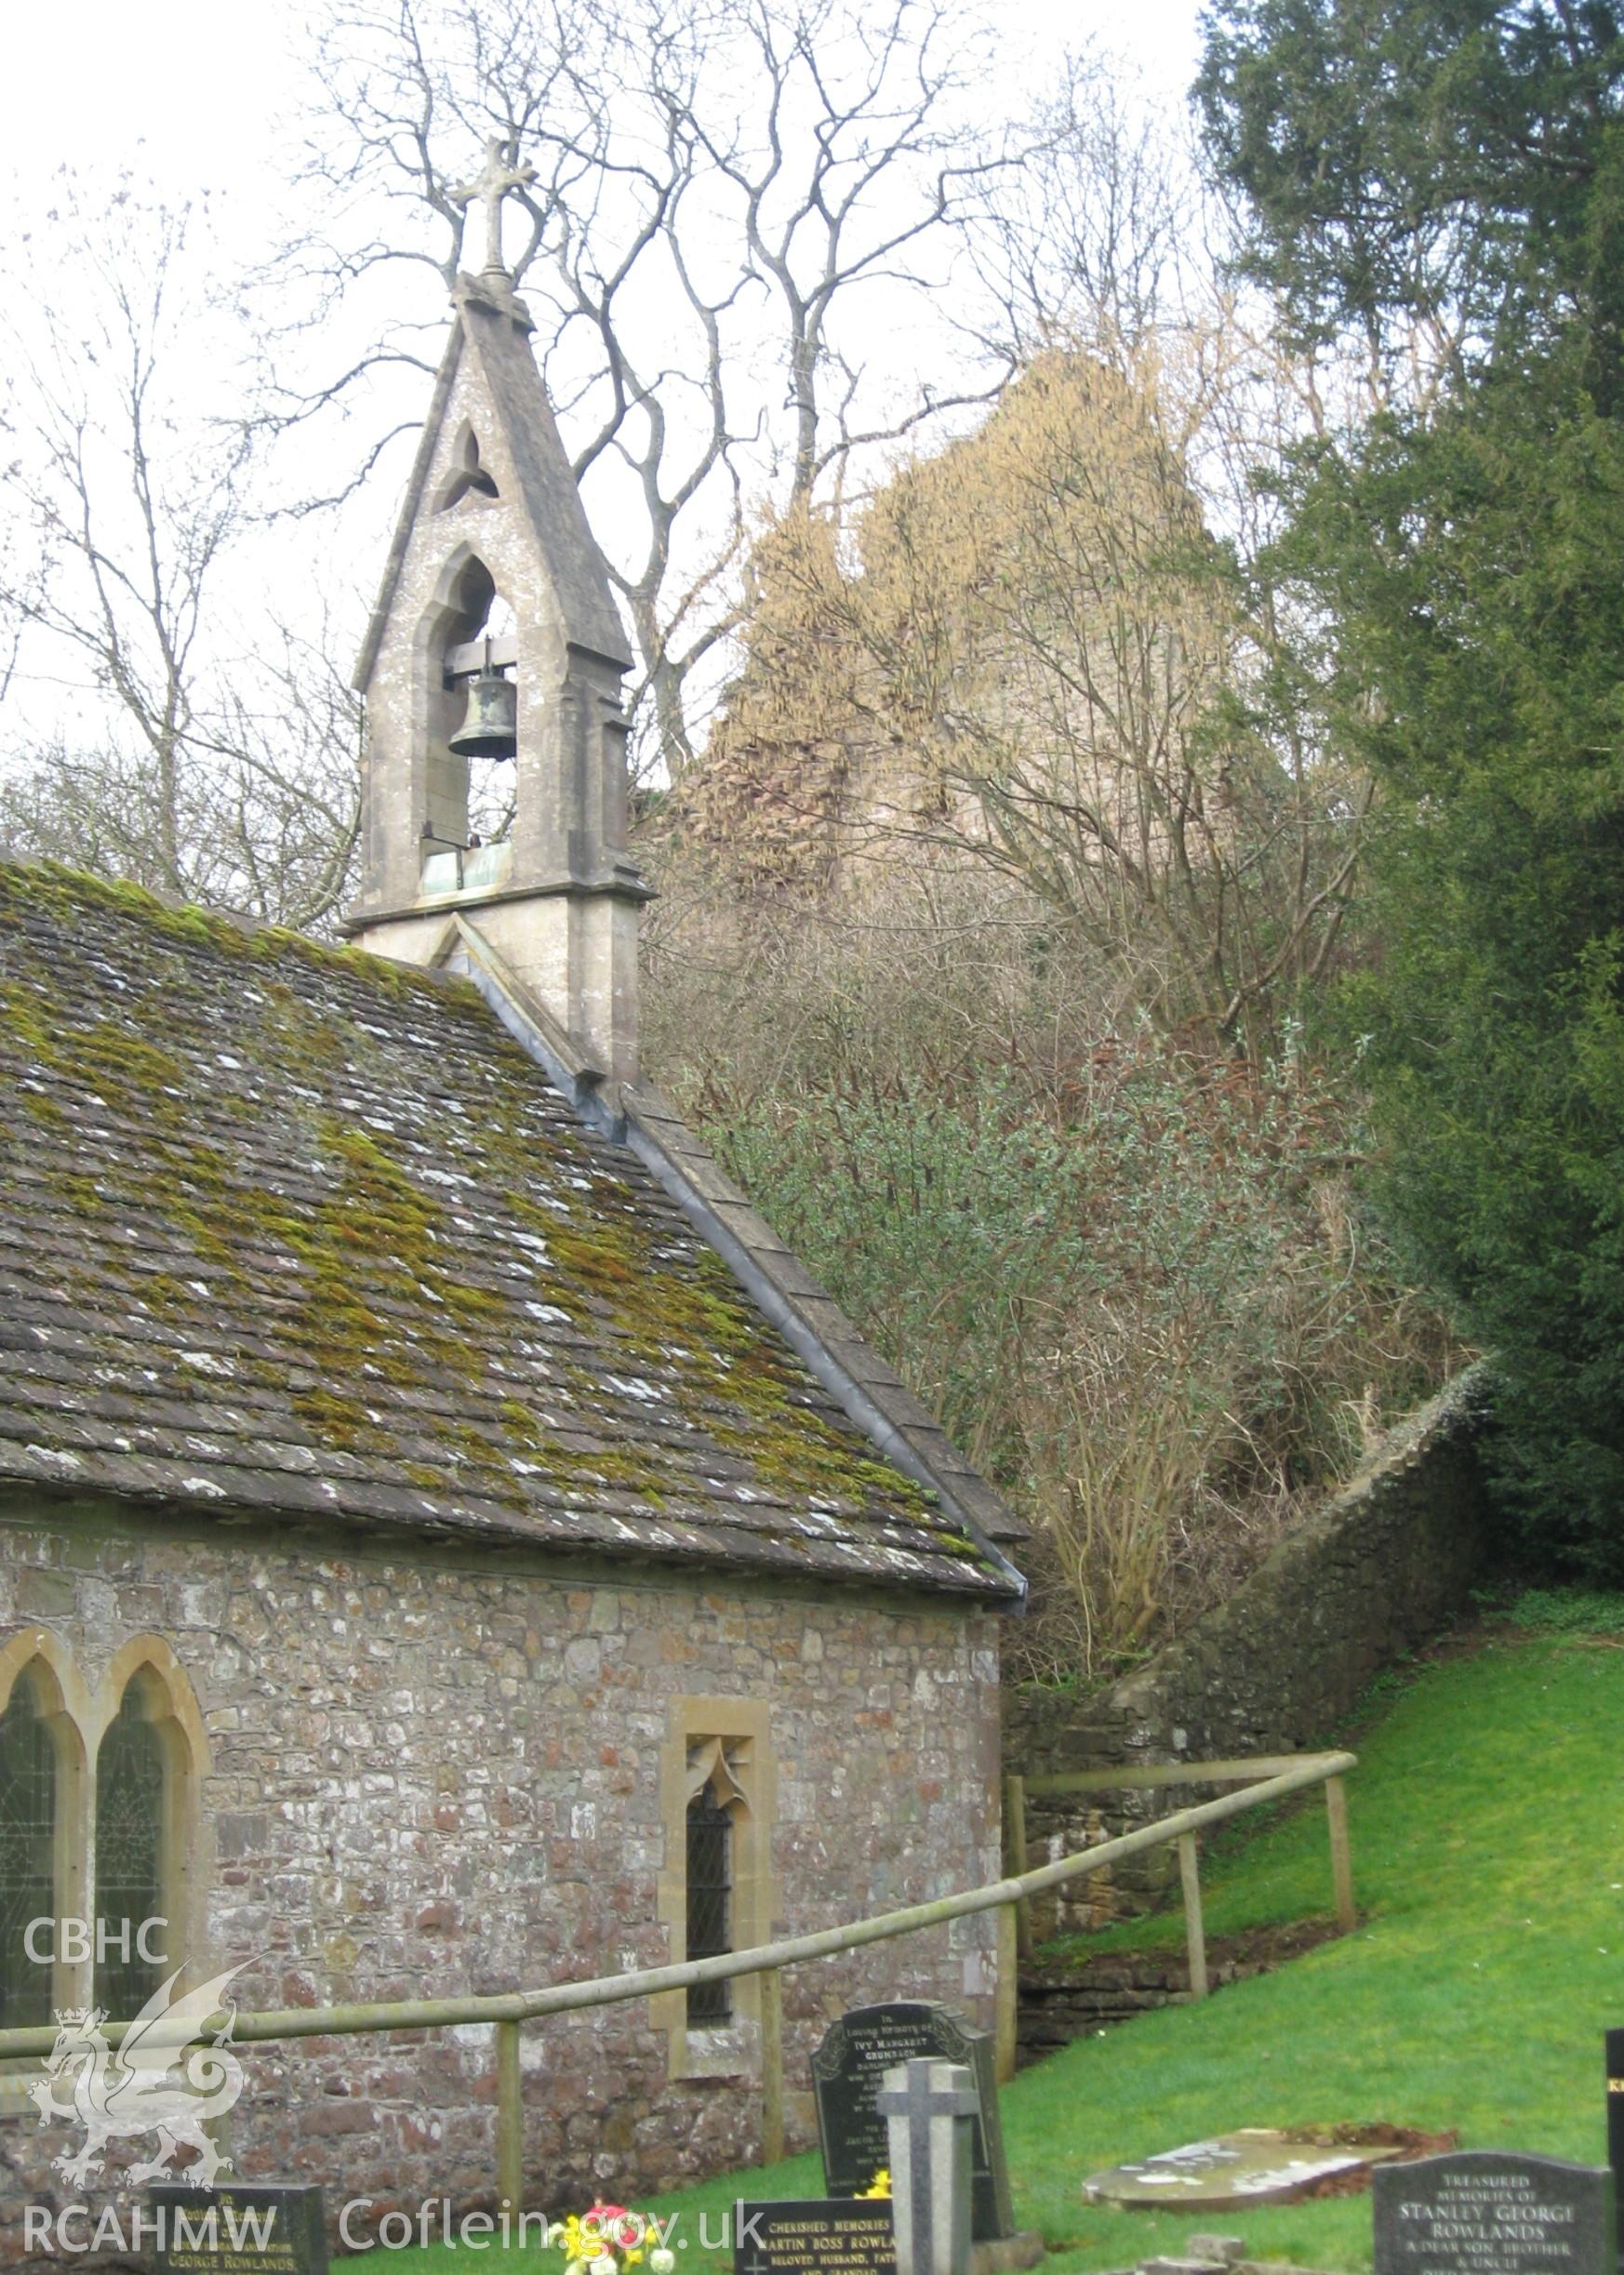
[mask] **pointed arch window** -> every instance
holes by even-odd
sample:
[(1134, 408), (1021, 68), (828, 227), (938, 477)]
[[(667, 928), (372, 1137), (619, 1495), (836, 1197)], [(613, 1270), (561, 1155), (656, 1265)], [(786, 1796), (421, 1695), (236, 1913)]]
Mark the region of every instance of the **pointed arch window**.
[(171, 1751), (161, 1724), (168, 1705), (160, 1684), (143, 1671), (131, 1677), (99, 1748), (96, 1774), (96, 1914), (99, 1949), (95, 1987), (96, 2002), (117, 2019), (137, 2015), (168, 1972), (171, 1882), (170, 1828), (173, 1812)]
[[(780, 1901), (771, 1861), (778, 1782), (767, 1701), (710, 1696), (675, 1696), (668, 1702), (668, 1736), (659, 1753), (659, 1812), (664, 1839), (655, 1902), (674, 1962), (750, 1950), (770, 1941)], [(650, 2006), (651, 2020), (666, 2036), (671, 2078), (733, 2077), (752, 2058), (763, 2019), (762, 1977), (743, 1975), (725, 1981), (657, 1993)]]
[(28, 1948), (28, 1929), (35, 1920), (56, 1920), (58, 1829), (61, 1782), (48, 1707), (33, 1676), (26, 1672), (18, 1679), (0, 1720), (0, 2028), (29, 2027), (50, 2022), (52, 2002), (52, 1967), (34, 1959)]
[[(731, 1950), (732, 1815), (709, 1784), (687, 1806), (687, 1957), (694, 1961)], [(725, 1980), (690, 1986), (687, 2006), (690, 2026), (727, 2021), (731, 2012), (731, 1984)]]
[[(686, 1959), (695, 1960), (721, 1955), (734, 1949), (735, 1817), (744, 1805), (744, 1791), (738, 1774), (739, 1766), (718, 1739), (693, 1747), (689, 1760), (689, 1795), (686, 1813)], [(690, 2028), (726, 2023), (733, 2014), (732, 1983), (725, 1980), (690, 1987), (687, 1996), (687, 2020)]]

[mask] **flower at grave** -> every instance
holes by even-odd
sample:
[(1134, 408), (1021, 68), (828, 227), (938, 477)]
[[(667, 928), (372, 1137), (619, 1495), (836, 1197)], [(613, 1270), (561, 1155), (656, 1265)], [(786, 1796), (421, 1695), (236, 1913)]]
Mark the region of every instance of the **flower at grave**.
[(882, 2166), (868, 2188), (858, 2191), (859, 2196), (865, 2199), (890, 2199), (893, 2192), (890, 2170)]
[(658, 2247), (648, 2255), (649, 2275), (674, 2275), (676, 2262), (674, 2253), (667, 2247)]
[(564, 2275), (629, 2275), (642, 2268), (648, 2255), (644, 2247), (651, 2224), (646, 2216), (623, 2206), (597, 2203), (582, 2215), (571, 2215), (548, 2228), (548, 2242), (565, 2255)]

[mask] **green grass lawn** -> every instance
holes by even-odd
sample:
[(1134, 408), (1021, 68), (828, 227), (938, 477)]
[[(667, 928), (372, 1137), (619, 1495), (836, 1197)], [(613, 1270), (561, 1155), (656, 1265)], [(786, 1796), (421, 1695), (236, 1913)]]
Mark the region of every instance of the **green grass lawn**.
[[(1354, 1742), (1362, 1761), (1348, 1792), (1362, 1929), (1272, 1974), (1221, 1991), (1201, 2007), (1165, 2010), (1078, 2043), (1022, 2073), (1002, 2096), (1018, 2222), (1045, 2233), (1053, 2275), (1123, 2267), (1151, 2254), (1178, 2255), (1186, 2235), (1204, 2227), (1245, 2235), (1253, 2255), (1350, 2271), (1371, 2263), (1368, 2197), (1217, 2216), (1116, 2211), (1083, 2203), (1080, 2182), (1099, 2167), (1239, 2126), (1377, 2119), (1459, 2133), (1463, 2146), (1512, 2147), (1604, 2162), (1603, 2029), (1624, 2021), (1624, 1652), (1572, 1635), (1505, 1632), (1474, 1655), (1424, 1665)], [(1207, 1873), (1207, 1922), (1212, 1935), (1329, 1910), (1329, 1877), (1323, 1808), (1311, 1804), (1213, 1851)], [(816, 2156), (734, 2175), (641, 2207), (681, 2214), (679, 2275), (711, 2275), (721, 2256), (699, 2248), (699, 2213), (715, 2222), (734, 2198), (820, 2194)], [(390, 2255), (424, 2275), (447, 2254)], [(1179, 1939), (1177, 1915), (1154, 1931)]]

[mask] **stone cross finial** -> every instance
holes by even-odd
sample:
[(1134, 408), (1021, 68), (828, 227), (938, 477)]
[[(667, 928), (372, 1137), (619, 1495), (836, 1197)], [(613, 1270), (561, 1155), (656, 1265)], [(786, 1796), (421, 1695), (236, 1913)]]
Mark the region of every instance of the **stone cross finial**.
[(485, 205), (486, 239), (485, 272), (505, 274), (501, 238), (501, 208), (504, 196), (512, 190), (528, 186), (536, 178), (536, 169), (528, 165), (519, 165), (508, 159), (506, 140), (499, 136), (488, 139), (483, 173), (473, 181), (452, 188), (449, 193), (452, 201), (465, 207), (477, 198)]
[(938, 2060), (917, 2058), (885, 2072), (874, 2106), (887, 2122), (899, 2275), (968, 2275), (970, 2262), (971, 2122), (980, 2107), (970, 2069)]

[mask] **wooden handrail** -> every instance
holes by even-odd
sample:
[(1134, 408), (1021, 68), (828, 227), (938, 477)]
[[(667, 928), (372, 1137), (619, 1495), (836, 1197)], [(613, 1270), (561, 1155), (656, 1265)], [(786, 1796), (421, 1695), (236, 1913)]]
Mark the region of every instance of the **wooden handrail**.
[[(739, 1952), (523, 1991), (450, 1998), (277, 2010), (234, 2016), (233, 2040), (242, 2043), (533, 2019), (757, 1974), (913, 1933), (1023, 1899), (1284, 1796), (1357, 1766), (1354, 1754), (1322, 1755), (1249, 1789), (1182, 1811), (1022, 1875), (840, 1927), (821, 1930)], [(51, 2052), (58, 2035), (52, 2026), (0, 2030), (0, 2059)], [(130, 2024), (109, 2022), (101, 2026), (108, 2043), (120, 2043)], [(223, 2011), (203, 2028), (224, 2027)]]
[[(1310, 1783), (1324, 1784), (1335, 1909), (1339, 1933), (1352, 1933), (1356, 1922), (1343, 1772), (1355, 1762), (1351, 1755), (1325, 1752), (1151, 1764), (1119, 1764), (1093, 1770), (1025, 1777), (1012, 1775), (1005, 1779), (1005, 1838), (1007, 1857), (1023, 1865), (1027, 1855), (1027, 1807), (1029, 1801), (1103, 1791), (1145, 1790), (1204, 1783), (1245, 1786), (1241, 1802), (1246, 1806)], [(1199, 1844), (1193, 1829), (1177, 1835), (1191, 1998), (1205, 1999), (1209, 1988), (1199, 1872)], [(1030, 1905), (1024, 1900), (1017, 1908), (1017, 1950), (1031, 1955)], [(1171, 1827), (1198, 1813), (1183, 1812), (1158, 1824)], [(1082, 1853), (1098, 1860), (1112, 1843)]]
[(1151, 1789), (1187, 1784), (1244, 1784), (1276, 1776), (1301, 1765), (1330, 1763), (1334, 1757), (1328, 1753), (1310, 1753), (1179, 1763), (1122, 1764), (1106, 1768), (1025, 1777), (1022, 1781), (1027, 1800), (1091, 1791)]
[[(513, 2213), (522, 2208), (520, 2023), (757, 1974), (774, 1977), (782, 1967), (916, 1933), (983, 1911), (1015, 1907), (1036, 1895), (1157, 1846), (1191, 1842), (1200, 1829), (1320, 1782), (1335, 1781), (1357, 1764), (1353, 1753), (1308, 1756), (1243, 1789), (1190, 1808), (1042, 1867), (927, 1903), (732, 1953), (508, 1993), (235, 2014), (231, 2019), (235, 2044), (488, 2024), (496, 2025), (499, 2183), (503, 2200)], [(54, 2026), (0, 2029), (0, 2060), (50, 2054), (58, 2038)], [(768, 2078), (764, 2092), (765, 2129), (781, 2140), (781, 2078)], [(107, 2043), (121, 2043), (131, 2024), (109, 2021), (100, 2026)], [(223, 2010), (196, 2029), (198, 2039), (223, 2028), (228, 2018)], [(778, 2002), (769, 1993), (768, 2007), (776, 2018)]]

